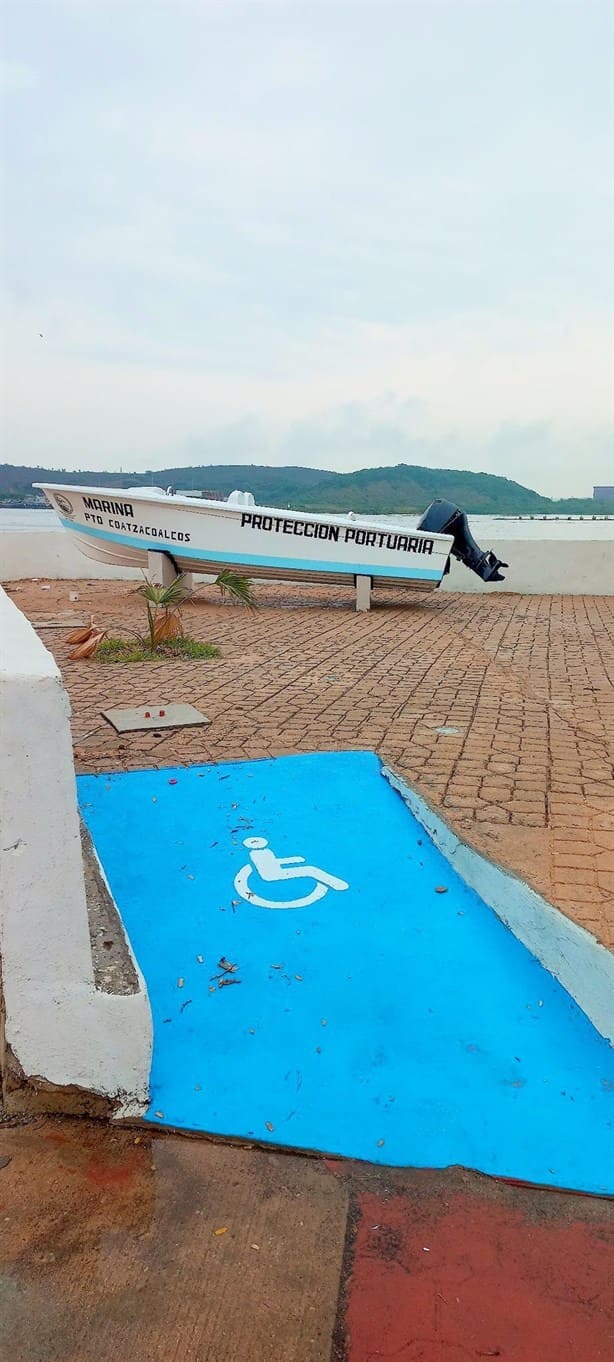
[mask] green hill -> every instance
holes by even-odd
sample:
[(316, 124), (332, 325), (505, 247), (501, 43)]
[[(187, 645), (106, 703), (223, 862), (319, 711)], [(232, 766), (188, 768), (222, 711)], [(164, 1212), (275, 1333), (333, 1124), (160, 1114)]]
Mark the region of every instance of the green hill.
[(595, 502), (592, 498), (551, 500), (508, 478), (492, 474), (400, 464), (394, 467), (369, 468), (343, 474), (303, 467), (272, 467), (260, 465), (209, 465), (169, 468), (146, 473), (131, 473), (53, 470), (5, 464), (0, 466), (0, 506), (36, 505), (39, 495), (31, 491), (33, 481), (64, 482), (94, 486), (173, 486), (178, 490), (203, 490), (226, 496), (237, 487), (252, 491), (258, 503), (304, 510), (375, 513), (410, 513), (424, 510), (431, 500), (440, 496), (457, 503), (467, 512), (477, 514), (612, 514), (612, 502)]
[(390, 513), (420, 511), (435, 497), (442, 497), (458, 503), (465, 510), (475, 513), (505, 513), (516, 514), (537, 512), (550, 505), (548, 500), (520, 484), (496, 475), (448, 469), (435, 469), (401, 464), (393, 468), (364, 469), (348, 475), (327, 475), (320, 483), (305, 490), (298, 499), (298, 505), (304, 509)]

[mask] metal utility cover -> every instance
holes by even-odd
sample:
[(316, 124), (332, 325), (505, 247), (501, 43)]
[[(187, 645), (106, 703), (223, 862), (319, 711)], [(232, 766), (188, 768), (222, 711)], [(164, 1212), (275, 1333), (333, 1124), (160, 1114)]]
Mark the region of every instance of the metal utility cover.
[(208, 726), (212, 721), (190, 704), (165, 704), (158, 702), (131, 708), (117, 708), (102, 712), (102, 716), (120, 733), (145, 730), (157, 730), (165, 728), (177, 728), (193, 726)]

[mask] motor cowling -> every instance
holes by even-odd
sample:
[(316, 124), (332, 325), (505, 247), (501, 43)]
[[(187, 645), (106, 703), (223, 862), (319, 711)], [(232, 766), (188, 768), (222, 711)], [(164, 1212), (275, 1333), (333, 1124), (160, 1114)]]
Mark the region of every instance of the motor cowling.
[(429, 506), (418, 523), (416, 528), (433, 533), (444, 533), (453, 536), (452, 555), (474, 572), (485, 582), (505, 580), (500, 568), (508, 568), (508, 564), (497, 558), (492, 550), (481, 550), (470, 531), (467, 516), (460, 507), (451, 502), (441, 499), (436, 499)]

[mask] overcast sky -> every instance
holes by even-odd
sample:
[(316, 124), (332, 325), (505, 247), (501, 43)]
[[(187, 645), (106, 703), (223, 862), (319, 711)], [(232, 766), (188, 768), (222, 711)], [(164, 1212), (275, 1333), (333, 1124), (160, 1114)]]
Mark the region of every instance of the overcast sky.
[(589, 495), (594, 482), (613, 482), (614, 374), (614, 7), (610, 0), (323, 0), (235, 3), (231, 0), (19, 0), (3, 6), (7, 238), (2, 273), (8, 313), (3, 461), (76, 468), (155, 469), (171, 464), (226, 462), (300, 463), (337, 469), (411, 462), (498, 472), (549, 493)]

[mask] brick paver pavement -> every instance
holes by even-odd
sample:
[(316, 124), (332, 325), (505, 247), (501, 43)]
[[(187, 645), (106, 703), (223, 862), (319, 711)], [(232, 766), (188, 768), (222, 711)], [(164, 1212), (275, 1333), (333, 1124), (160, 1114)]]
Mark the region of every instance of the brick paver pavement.
[[(219, 601), (213, 588), (202, 588), (185, 610), (186, 629), (196, 638), (218, 643), (222, 655), (215, 661), (100, 665), (95, 662), (70, 663), (63, 630), (41, 630), (41, 637), (57, 656), (71, 698), (76, 762), (80, 771), (260, 757), (306, 750), (373, 748), (445, 816), (462, 838), (513, 870), (611, 948), (614, 941), (614, 598), (444, 594), (412, 599), (406, 592), (378, 594), (372, 613), (357, 615), (350, 590), (258, 585), (256, 613)], [(143, 628), (143, 604), (130, 583), (15, 583), (14, 600), (34, 621), (51, 620), (68, 611), (93, 615), (108, 630)], [(99, 714), (114, 704), (192, 702), (211, 717), (211, 728), (117, 736)], [(69, 603), (69, 591), (78, 591), (78, 603)]]

